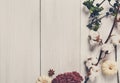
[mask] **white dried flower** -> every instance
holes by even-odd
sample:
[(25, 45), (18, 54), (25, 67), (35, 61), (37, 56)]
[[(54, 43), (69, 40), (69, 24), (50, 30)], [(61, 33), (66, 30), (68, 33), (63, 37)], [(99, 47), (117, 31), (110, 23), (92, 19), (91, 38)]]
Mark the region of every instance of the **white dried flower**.
[(90, 68), (90, 73), (89, 77), (90, 81), (92, 81), (93, 82), (99, 74), (100, 68), (99, 66), (92, 66), (91, 70)]
[(114, 35), (112, 36), (111, 37), (111, 43), (114, 45), (119, 45), (120, 43), (120, 35)]
[(37, 79), (36, 83), (52, 83), (52, 79), (50, 77), (46, 76), (41, 76)]
[(102, 40), (101, 40), (99, 32), (97, 31), (90, 30), (89, 35), (90, 41), (90, 45), (94, 45), (92, 46), (100, 44)]
[(102, 72), (106, 75), (113, 75), (117, 73), (118, 68), (117, 67), (117, 63), (116, 62), (111, 60), (108, 60), (104, 62), (103, 63), (101, 66)]
[(113, 44), (103, 44), (101, 48), (102, 51), (108, 54), (112, 52), (114, 49), (114, 48)]
[(89, 69), (90, 68), (97, 63), (98, 59), (95, 57), (89, 57), (85, 62), (86, 67)]

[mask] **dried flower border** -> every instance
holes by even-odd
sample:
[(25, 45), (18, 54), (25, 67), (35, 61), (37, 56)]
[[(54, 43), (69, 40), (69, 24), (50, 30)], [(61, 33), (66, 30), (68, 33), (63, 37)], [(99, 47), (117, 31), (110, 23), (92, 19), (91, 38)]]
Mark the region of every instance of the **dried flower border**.
[[(104, 0), (100, 3), (95, 4), (95, 2), (94, 4), (95, 0), (88, 0), (84, 1), (83, 5), (85, 5), (90, 12), (90, 18), (89, 16), (90, 21), (88, 25), (87, 26), (89, 29), (97, 32), (100, 27), (101, 23), (103, 18), (110, 16), (114, 16), (114, 19), (112, 27), (108, 36), (105, 42), (104, 43), (101, 41), (99, 42), (98, 40), (101, 38), (97, 37), (96, 41), (95, 39), (94, 41), (104, 44), (107, 44), (110, 39), (112, 35), (112, 33), (118, 21), (119, 22), (120, 22), (120, 18), (118, 18), (118, 14), (120, 11), (120, 2), (119, 0), (115, 0), (114, 4), (111, 3), (111, 0), (107, 0), (108, 2), (111, 7), (110, 6), (109, 11), (106, 12), (106, 15), (104, 15), (101, 17), (100, 18), (101, 14), (100, 15), (101, 11), (105, 10), (104, 9), (102, 6), (102, 5), (106, 0)], [(96, 67), (100, 62), (102, 59), (102, 55), (104, 51), (101, 49), (100, 52), (98, 60), (96, 64), (95, 63)], [(87, 83), (88, 82), (91, 69), (91, 68), (87, 69), (86, 69), (87, 73), (87, 75), (85, 79), (85, 82), (83, 83)], [(115, 55), (115, 59), (117, 62), (117, 45), (114, 45)], [(119, 83), (119, 72), (117, 72), (117, 83)], [(107, 53), (108, 55), (108, 49), (105, 53), (105, 57)], [(86, 64), (85, 63), (86, 68), (87, 68)], [(119, 42), (120, 44), (120, 41)]]
[[(105, 15), (101, 16), (101, 12), (105, 9), (102, 6), (102, 5), (106, 0), (101, 1), (101, 3), (94, 4), (95, 0), (88, 0), (84, 1), (83, 5), (85, 5), (89, 11), (90, 12), (90, 16), (89, 18), (90, 20), (87, 26), (91, 31), (93, 33), (90, 33), (89, 38), (89, 39), (91, 42), (92, 43), (95, 45), (97, 44), (101, 46), (100, 55), (99, 53), (99, 58), (97, 59), (96, 57), (92, 57), (88, 58), (85, 62), (85, 66), (87, 74), (87, 77), (86, 75), (84, 83), (87, 83), (89, 79), (95, 80), (96, 76), (95, 74), (93, 75), (91, 74), (95, 73), (99, 72), (99, 69), (97, 67), (102, 60), (103, 60), (102, 55), (104, 52), (104, 57), (106, 57), (106, 55), (112, 52), (112, 45), (107, 45), (108, 41), (112, 38), (112, 33), (117, 23), (120, 22), (120, 18), (118, 18), (118, 14), (120, 11), (120, 4), (119, 0), (115, 0), (114, 4), (111, 3), (111, 0), (107, 0), (109, 5), (112, 7), (109, 8), (109, 12), (108, 10)], [(83, 81), (83, 77), (77, 72), (76, 71), (74, 72), (67, 72), (63, 74), (60, 74), (54, 78), (51, 77), (55, 74), (55, 71), (52, 69), (51, 68), (48, 72), (48, 76), (41, 76), (37, 79), (36, 83), (81, 83)], [(106, 17), (108, 17), (109, 16), (114, 16), (114, 19), (113, 24), (111, 28), (110, 32), (105, 42), (103, 43), (102, 39), (100, 37), (99, 33), (97, 32), (99, 29), (102, 22), (102, 19)], [(119, 73), (116, 67), (116, 64), (113, 60), (113, 62), (108, 60), (107, 62), (106, 60), (102, 66), (103, 66), (103, 71), (105, 70), (105, 73), (111, 75), (117, 73), (117, 83), (119, 83)], [(114, 47), (113, 47), (115, 51), (115, 61), (117, 61), (117, 43), (119, 43), (120, 43), (120, 41), (120, 39), (117, 39), (118, 41), (116, 43), (116, 39), (115, 38), (115, 41), (113, 37), (113, 43), (112, 43)], [(109, 72), (107, 70), (107, 73), (104, 67), (106, 67), (106, 64), (111, 65), (111, 64), (115, 66), (113, 71)], [(111, 66), (109, 70), (113, 68)]]
[(67, 73), (57, 75), (55, 78), (52, 78), (52, 77), (55, 73), (56, 72), (52, 69), (51, 68), (48, 72), (48, 76), (41, 76), (37, 79), (36, 83), (81, 83), (83, 81), (83, 77), (77, 72), (76, 71), (70, 72), (65, 72)]

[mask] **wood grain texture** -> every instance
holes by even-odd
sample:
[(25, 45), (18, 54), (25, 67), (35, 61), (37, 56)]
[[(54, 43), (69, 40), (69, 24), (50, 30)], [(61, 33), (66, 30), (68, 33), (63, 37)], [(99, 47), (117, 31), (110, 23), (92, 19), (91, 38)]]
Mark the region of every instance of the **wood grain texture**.
[[(85, 76), (84, 66), (83, 63), (86, 57), (90, 55), (96, 55), (100, 52), (99, 51), (100, 48), (92, 52), (89, 49), (87, 38), (89, 31), (86, 27), (86, 25), (88, 21), (88, 14), (85, 14), (83, 10), (83, 6), (82, 4), (83, 0), (41, 0), (41, 15), (40, 12), (40, 0), (0, 0), (0, 54), (0, 83), (35, 83), (36, 79), (39, 75), (40, 71), (40, 64), (41, 66), (41, 74), (43, 75), (47, 75), (48, 70), (51, 68), (55, 69), (56, 73), (56, 75), (59, 73), (74, 71), (78, 71), (82, 73)], [(100, 28), (100, 32), (102, 32), (103, 40), (105, 40), (108, 34), (107, 32), (109, 31), (111, 24), (111, 20), (104, 20), (105, 24), (101, 26), (106, 28)], [(106, 77), (101, 74), (95, 83), (117, 83), (116, 80), (116, 76), (110, 78)], [(41, 25), (41, 34), (40, 31), (40, 23)], [(40, 21), (40, 14), (41, 16), (41, 24)], [(40, 55), (41, 54), (41, 61), (40, 60)], [(42, 50), (40, 54), (40, 49)], [(105, 3), (106, 6), (107, 8), (107, 4)], [(41, 43), (41, 48), (40, 47), (40, 43)], [(41, 38), (41, 42), (40, 41), (40, 37)], [(118, 55), (120, 55), (119, 52)], [(120, 59), (120, 57), (117, 58)], [(114, 57), (113, 55), (112, 58)]]
[(40, 15), (39, 11), (40, 7), (39, 8), (40, 4), (39, 0), (0, 0), (0, 83), (35, 83), (36, 78), (39, 76), (39, 69), (40, 62), (39, 64), (40, 58), (39, 60), (40, 50), (40, 32), (39, 34), (40, 26), (39, 15)]
[(41, 32), (42, 30), (41, 37), (41, 52), (42, 62), (41, 66), (42, 70), (42, 75), (46, 75), (48, 70), (51, 68), (55, 69), (56, 73), (56, 75), (59, 73), (67, 72), (72, 71), (80, 71), (80, 0), (42, 0), (41, 2), (41, 6), (42, 10), (41, 15), (42, 19), (41, 20)]

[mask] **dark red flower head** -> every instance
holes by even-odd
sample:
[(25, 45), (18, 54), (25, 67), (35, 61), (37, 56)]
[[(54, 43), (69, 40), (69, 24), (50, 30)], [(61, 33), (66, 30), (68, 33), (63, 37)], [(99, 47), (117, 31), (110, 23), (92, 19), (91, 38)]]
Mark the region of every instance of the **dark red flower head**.
[(57, 77), (53, 79), (52, 82), (53, 83), (81, 83), (82, 80), (83, 82), (83, 77), (77, 72), (66, 72), (68, 73), (61, 74), (57, 76), (55, 76)]

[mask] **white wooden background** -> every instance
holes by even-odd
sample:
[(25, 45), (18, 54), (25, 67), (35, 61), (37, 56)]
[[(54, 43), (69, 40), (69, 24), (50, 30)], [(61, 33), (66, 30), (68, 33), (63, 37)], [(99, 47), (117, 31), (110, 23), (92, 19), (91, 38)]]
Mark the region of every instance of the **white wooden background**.
[(39, 59), (40, 51), (40, 43), (39, 45), (40, 39), (40, 17), (39, 11), (40, 9), (40, 1), (38, 0), (0, 0), (0, 83), (35, 83), (35, 81), (39, 74), (39, 65), (40, 57)]
[[(84, 69), (83, 62), (85, 58), (86, 57), (91, 54), (92, 54), (89, 50), (87, 42), (88, 29), (86, 27), (87, 20), (88, 15), (83, 12), (83, 5), (81, 5), (83, 0), (30, 0), (0, 0), (0, 83), (35, 83), (36, 80), (40, 73), (43, 75), (47, 75), (48, 70), (51, 68), (55, 69), (56, 73), (56, 74), (65, 72), (76, 71), (81, 72), (82, 75), (86, 75), (84, 73)], [(107, 77), (105, 77), (99, 76), (97, 82), (94, 83), (116, 83), (116, 78), (111, 79)], [(107, 32), (108, 29), (103, 30), (101, 28), (100, 31), (104, 31), (102, 35)], [(108, 28), (109, 28), (110, 25), (102, 25), (104, 26)], [(111, 23), (110, 19), (107, 23), (111, 24)], [(103, 37), (106, 38), (107, 34)], [(97, 51), (93, 53), (97, 53)], [(41, 6), (40, 4), (41, 1)], [(41, 14), (40, 12), (41, 9)], [(40, 60), (41, 57), (41, 62)]]
[(42, 0), (41, 5), (41, 18), (42, 16), (41, 21), (41, 53), (42, 57), (41, 58), (42, 62), (41, 67), (41, 72), (42, 74), (46, 74), (49, 69), (52, 68), (56, 70), (56, 74), (58, 73), (62, 73), (66, 71), (71, 71), (75, 70), (80, 71), (80, 0)]

